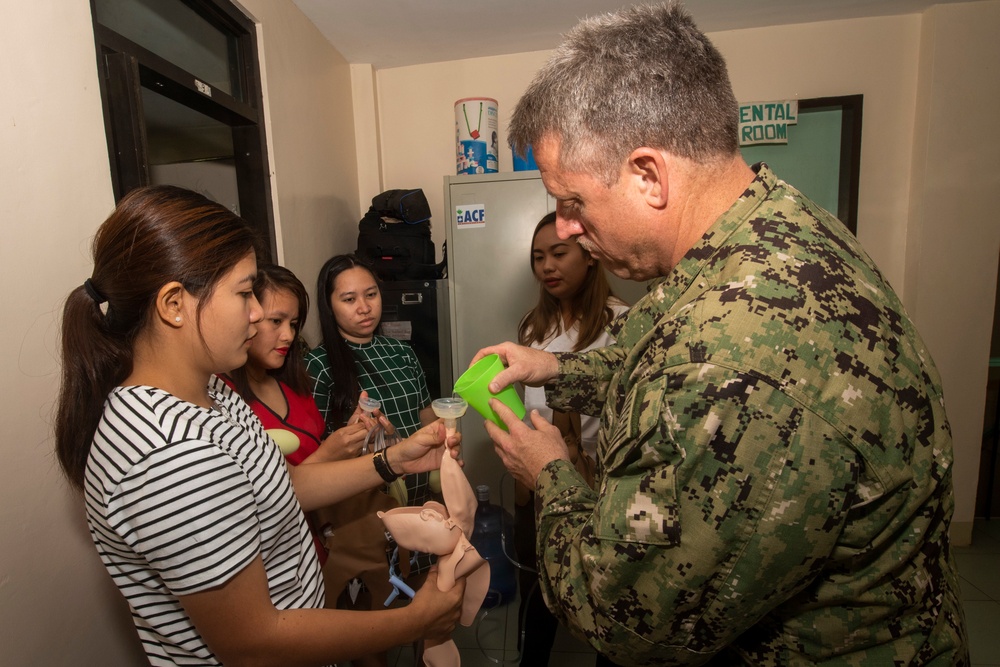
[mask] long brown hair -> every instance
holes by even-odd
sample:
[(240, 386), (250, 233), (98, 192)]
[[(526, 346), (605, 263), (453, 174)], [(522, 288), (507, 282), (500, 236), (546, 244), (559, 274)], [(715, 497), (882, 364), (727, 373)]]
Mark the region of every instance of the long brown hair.
[[(617, 298), (613, 293), (600, 263), (595, 258), (589, 268), (580, 289), (572, 296), (572, 309), (578, 325), (578, 336), (573, 351), (585, 349), (595, 341), (614, 317), (614, 313), (608, 305), (609, 298)], [(546, 290), (543, 284), (539, 281), (539, 299), (535, 307), (522, 318), (518, 328), (518, 340), (521, 345), (539, 344), (546, 340), (552, 333), (558, 331), (562, 319), (560, 301)], [(542, 218), (536, 226), (532, 236), (530, 253), (540, 229), (556, 222), (556, 212), (551, 212)], [(587, 250), (579, 246), (586, 259), (593, 259)], [(533, 254), (530, 254), (530, 265), (534, 274)]]
[(163, 285), (175, 280), (199, 300), (197, 317), (220, 279), (256, 248), (256, 240), (250, 227), (231, 211), (197, 193), (172, 186), (141, 187), (127, 194), (97, 231), (92, 248), (94, 267), (91, 278), (68, 295), (62, 321), (62, 376), (55, 425), (56, 452), (61, 466), (72, 484), (82, 489), (88, 455), (107, 395), (132, 373), (135, 340), (152, 318), (151, 314), (157, 293)]
[[(356, 359), (353, 352), (340, 332), (331, 303), (331, 299), (337, 277), (348, 269), (361, 268), (369, 272), (381, 291), (381, 285), (372, 267), (355, 254), (342, 254), (330, 258), (320, 270), (317, 281), (317, 309), (332, 380), (332, 392), (326, 425), (329, 432), (344, 426), (355, 408), (360, 389)], [(381, 331), (381, 321), (376, 329), (376, 334)]]
[[(267, 370), (268, 374), (286, 385), (299, 395), (310, 395), (312, 388), (312, 382), (307, 372), (304, 358), (307, 347), (300, 334), (305, 324), (309, 306), (308, 294), (305, 287), (293, 272), (282, 266), (271, 264), (262, 264), (257, 266), (257, 276), (253, 286), (254, 295), (262, 304), (266, 294), (283, 290), (289, 292), (297, 302), (298, 314), (298, 322), (294, 330), (295, 337), (290, 346), (284, 362), (280, 368)], [(253, 391), (244, 365), (229, 374), (238, 393), (248, 402), (257, 398)]]

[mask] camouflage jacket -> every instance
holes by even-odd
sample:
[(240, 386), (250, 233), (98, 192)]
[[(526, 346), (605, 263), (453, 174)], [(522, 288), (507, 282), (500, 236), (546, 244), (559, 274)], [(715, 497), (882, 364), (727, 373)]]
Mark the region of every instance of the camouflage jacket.
[(761, 166), (753, 183), (673, 270), (611, 328), (618, 345), (587, 353), (559, 355), (561, 375), (547, 389), (550, 406), (602, 416), (598, 445), (599, 487), (592, 492), (565, 460), (549, 463), (536, 483), (540, 577), (547, 603), (576, 634), (619, 664), (885, 665), (968, 664), (967, 639), (948, 534), (953, 509), (951, 440), (938, 373), (894, 292), (844, 225)]

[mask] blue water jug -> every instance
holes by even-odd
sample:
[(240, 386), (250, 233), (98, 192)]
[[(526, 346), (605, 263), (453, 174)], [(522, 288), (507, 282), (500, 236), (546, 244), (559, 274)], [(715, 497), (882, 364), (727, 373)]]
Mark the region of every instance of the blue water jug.
[(506, 547), (513, 556), (514, 547), (512, 530), (513, 516), (501, 507), (490, 503), (490, 488), (486, 485), (479, 485), (476, 489), (478, 504), (471, 542), (481, 556), (487, 560), (490, 566), (490, 588), (483, 604), (483, 608), (491, 608), (509, 603), (515, 598), (517, 587), (515, 567), (505, 555), (502, 537), (506, 540)]

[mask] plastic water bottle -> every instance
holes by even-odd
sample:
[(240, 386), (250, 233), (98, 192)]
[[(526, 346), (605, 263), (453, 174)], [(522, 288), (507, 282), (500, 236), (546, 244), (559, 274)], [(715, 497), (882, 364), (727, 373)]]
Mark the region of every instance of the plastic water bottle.
[(517, 585), (515, 568), (505, 554), (501, 535), (505, 536), (507, 547), (513, 554), (513, 516), (501, 507), (490, 503), (490, 488), (486, 485), (479, 485), (476, 489), (478, 504), (471, 542), (481, 556), (488, 561), (490, 568), (490, 588), (482, 606), (488, 609), (511, 602), (516, 595)]

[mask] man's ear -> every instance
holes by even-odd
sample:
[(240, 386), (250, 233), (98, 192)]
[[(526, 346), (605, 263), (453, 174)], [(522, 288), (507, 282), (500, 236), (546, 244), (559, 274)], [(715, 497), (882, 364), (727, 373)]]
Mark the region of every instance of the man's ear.
[(667, 157), (662, 151), (648, 147), (641, 147), (636, 149), (629, 155), (626, 165), (627, 175), (631, 177), (639, 193), (650, 206), (659, 209), (666, 208), (669, 191), (669, 166)]
[(169, 327), (178, 328), (184, 324), (184, 300), (191, 297), (179, 281), (171, 281), (160, 288), (157, 293), (155, 307), (158, 318)]

